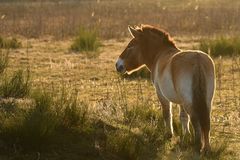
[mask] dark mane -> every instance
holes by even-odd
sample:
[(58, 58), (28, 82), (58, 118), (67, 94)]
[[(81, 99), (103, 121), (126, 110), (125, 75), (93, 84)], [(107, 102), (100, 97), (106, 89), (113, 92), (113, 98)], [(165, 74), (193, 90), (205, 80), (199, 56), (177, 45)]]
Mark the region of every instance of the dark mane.
[(163, 37), (163, 42), (167, 45), (171, 46), (176, 47), (175, 43), (171, 37), (170, 37), (169, 33), (165, 31), (162, 29), (154, 27), (150, 25), (141, 25), (141, 28), (142, 32), (151, 32), (159, 36), (159, 37)]

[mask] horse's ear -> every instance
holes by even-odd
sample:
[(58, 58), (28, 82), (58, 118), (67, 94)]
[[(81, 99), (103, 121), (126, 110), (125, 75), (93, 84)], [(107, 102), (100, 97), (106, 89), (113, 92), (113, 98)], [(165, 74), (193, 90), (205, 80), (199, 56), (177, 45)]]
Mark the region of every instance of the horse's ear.
[(133, 38), (139, 38), (140, 37), (142, 33), (138, 30), (134, 28), (129, 25), (128, 28), (129, 31)]

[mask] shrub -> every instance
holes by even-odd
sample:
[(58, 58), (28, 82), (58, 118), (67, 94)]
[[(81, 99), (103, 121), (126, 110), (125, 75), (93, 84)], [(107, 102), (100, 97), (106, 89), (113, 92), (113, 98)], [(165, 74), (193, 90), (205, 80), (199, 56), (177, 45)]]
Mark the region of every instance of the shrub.
[[(78, 127), (81, 129), (84, 127), (88, 120), (88, 106), (87, 104), (83, 102), (78, 100), (78, 93), (76, 90), (74, 91), (71, 89), (67, 89), (66, 85), (64, 83), (63, 85), (60, 91), (61, 91), (61, 94), (55, 94), (54, 97), (54, 107), (56, 108), (58, 116), (61, 117), (61, 127), (63, 128), (67, 128), (69, 129), (74, 127)], [(52, 93), (56, 92), (52, 90), (51, 93)]]
[(9, 53), (7, 50), (7, 52), (3, 52), (1, 49), (0, 54), (0, 74), (2, 74), (7, 67), (8, 65), (9, 59), (9, 55), (8, 57)]
[[(37, 89), (30, 94), (31, 101), (30, 105), (22, 104), (23, 106), (18, 105), (15, 99), (10, 99), (13, 101), (0, 101), (0, 140), (8, 149), (15, 145), (19, 149), (26, 151), (41, 151), (45, 149), (49, 149), (59, 141), (59, 137), (71, 138), (74, 135), (71, 135), (75, 128), (79, 127), (78, 125), (84, 124), (87, 120), (87, 106), (83, 103), (77, 103), (77, 100), (75, 96), (71, 98), (67, 97), (63, 94), (59, 97), (52, 91), (48, 91), (48, 92), (43, 89)], [(79, 130), (78, 135), (80, 132), (80, 130), (86, 131), (90, 131), (91, 123), (89, 126), (83, 125), (77, 130)], [(62, 105), (59, 103), (60, 99), (64, 100), (60, 103), (64, 104)], [(60, 135), (64, 132), (64, 136)], [(65, 132), (67, 129), (69, 133)], [(68, 95), (72, 95), (72, 91), (71, 93)], [(61, 142), (66, 140), (60, 140)]]
[(88, 106), (84, 103), (83, 102), (79, 103), (78, 104), (77, 99), (70, 99), (66, 104), (64, 107), (63, 119), (63, 123), (62, 123), (65, 128), (69, 128), (79, 126), (81, 128), (83, 128), (85, 123), (87, 119), (86, 117), (88, 110)]
[[(0, 128), (1, 130), (0, 134), (1, 140), (3, 140), (5, 144), (11, 145), (15, 145), (18, 147), (30, 150), (37, 150), (42, 149), (43, 145), (50, 144), (51, 137), (55, 134), (56, 129), (59, 123), (59, 119), (56, 115), (56, 112), (53, 107), (53, 98), (48, 94), (37, 91), (32, 97), (33, 102), (30, 109), (17, 109), (25, 106), (17, 106), (16, 101), (5, 103), (1, 103), (1, 108), (0, 112), (1, 118)], [(6, 115), (6, 108), (10, 108), (9, 107), (13, 108), (7, 112), (11, 112)]]
[(225, 56), (240, 55), (240, 38), (238, 37), (233, 37), (229, 38), (225, 37), (220, 37), (218, 38), (206, 40), (206, 39), (201, 40), (199, 45), (199, 49), (215, 57), (220, 56)]
[(106, 151), (110, 153), (115, 155), (120, 159), (155, 159), (158, 153), (160, 152), (164, 154), (168, 145), (168, 141), (164, 135), (164, 124), (163, 119), (159, 111), (155, 107), (144, 104), (145, 105), (131, 106), (126, 106), (123, 112), (123, 119), (121, 128), (115, 128), (114, 130), (106, 131)]
[[(81, 28), (78, 33), (77, 36), (74, 41), (70, 48), (73, 51), (80, 52), (84, 51), (88, 52), (90, 51), (92, 52), (96, 52), (100, 46), (100, 43), (97, 37), (97, 32), (94, 30), (87, 30), (83, 28)], [(91, 53), (87, 53), (89, 54)]]
[(22, 141), (21, 144), (26, 147), (40, 147), (46, 143), (49, 143), (50, 138), (56, 133), (56, 130), (59, 125), (60, 119), (61, 118), (57, 116), (55, 108), (53, 106), (54, 102), (53, 101), (53, 97), (49, 94), (45, 92), (43, 92), (36, 90), (32, 97), (35, 103), (35, 104), (25, 116), (21, 130), (23, 130), (19, 133), (21, 134), (20, 140)]
[(0, 86), (1, 90), (1, 95), (5, 98), (11, 97), (18, 98), (22, 98), (28, 95), (31, 87), (30, 78), (30, 74), (28, 69), (27, 73), (24, 73), (23, 70), (18, 70), (13, 74), (12, 78), (8, 79), (7, 77), (4, 81), (3, 79), (3, 84)]
[(15, 49), (20, 48), (22, 46), (21, 43), (22, 42), (19, 42), (16, 38), (6, 39), (0, 36), (0, 48), (11, 49), (9, 48)]
[(18, 135), (19, 135), (19, 130), (21, 127), (22, 123), (24, 119), (24, 112), (21, 112), (18, 108), (17, 104), (13, 101), (5, 101), (7, 102), (1, 101), (0, 106), (0, 133), (1, 141), (4, 141), (6, 145), (11, 145), (16, 143)]

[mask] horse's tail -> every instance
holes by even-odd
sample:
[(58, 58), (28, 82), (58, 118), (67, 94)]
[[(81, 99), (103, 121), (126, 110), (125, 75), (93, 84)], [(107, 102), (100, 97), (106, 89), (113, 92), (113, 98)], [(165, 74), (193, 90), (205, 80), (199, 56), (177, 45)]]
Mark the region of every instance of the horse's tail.
[(195, 67), (194, 66), (193, 79), (192, 87), (193, 93), (193, 108), (195, 116), (197, 116), (198, 119), (202, 130), (209, 130), (210, 128), (210, 122), (209, 124), (210, 118), (210, 111), (207, 105), (207, 99), (206, 80), (206, 76), (204, 72), (204, 69), (201, 63), (197, 61), (197, 63)]

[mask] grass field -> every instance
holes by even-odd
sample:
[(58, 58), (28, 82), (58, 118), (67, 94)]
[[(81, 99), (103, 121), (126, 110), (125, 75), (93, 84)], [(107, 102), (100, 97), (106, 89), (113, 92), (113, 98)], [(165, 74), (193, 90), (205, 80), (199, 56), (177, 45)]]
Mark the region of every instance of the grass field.
[(1, 19), (0, 33), (7, 35), (19, 34), (28, 37), (40, 37), (46, 35), (51, 35), (58, 39), (63, 39), (68, 38), (76, 34), (80, 27), (85, 27), (99, 30), (100, 37), (106, 39), (117, 38), (117, 39), (128, 36), (126, 28), (127, 25), (135, 25), (144, 23), (162, 27), (174, 35), (205, 36), (215, 36), (216, 34), (233, 35), (239, 33), (239, 1), (235, 0), (228, 1), (210, 0), (183, 0), (179, 1), (173, 0), (153, 0), (149, 1), (141, 0), (134, 1), (134, 0), (127, 1), (127, 0), (120, 1), (114, 0), (72, 0), (68, 1), (44, 0), (35, 1), (27, 0), (11, 0), (12, 2), (2, 0), (0, 3)]
[[(21, 159), (25, 160), (40, 159), (56, 160), (61, 159), (77, 160), (82, 159), (100, 159), (115, 160), (128, 159), (132, 160), (139, 159), (148, 160), (157, 159), (231, 159), (236, 160), (240, 158), (238, 150), (240, 146), (240, 82), (240, 56), (214, 57), (217, 80), (217, 88), (214, 99), (212, 114), (211, 142), (213, 147), (213, 152), (208, 156), (196, 157), (191, 150), (191, 143), (182, 145), (180, 141), (181, 136), (178, 115), (178, 106), (174, 104), (174, 121), (175, 135), (171, 143), (164, 139), (164, 127), (161, 115), (161, 108), (151, 81), (147, 78), (124, 78), (115, 72), (115, 61), (130, 39), (126, 29), (128, 24), (148, 23), (163, 27), (172, 33), (177, 44), (181, 49), (192, 49), (199, 45), (202, 38), (214, 37), (218, 35), (229, 36), (239, 34), (239, 13), (240, 6), (238, 0), (232, 0), (230, 4), (224, 1), (219, 2), (213, 0), (195, 1), (185, 0), (181, 2), (171, 1), (155, 1), (147, 2), (138, 0), (136, 4), (132, 1), (73, 1), (69, 2), (47, 1), (31, 2), (32, 1), (14, 1), (10, 2), (0, 2), (0, 34), (4, 37), (16, 37), (21, 43), (21, 47), (16, 49), (1, 49), (1, 52), (9, 52), (9, 61), (7, 67), (1, 77), (1, 90), (3, 84), (10, 86), (7, 82), (16, 71), (21, 69), (26, 73), (30, 72), (31, 87), (28, 94), (24, 94), (24, 98), (1, 98), (0, 109), (0, 160)], [(86, 27), (98, 30), (101, 44), (96, 57), (89, 58), (88, 53), (83, 54), (70, 50), (79, 27)], [(180, 18), (181, 22), (177, 23)]]

